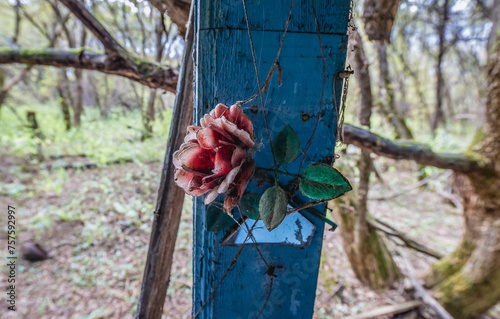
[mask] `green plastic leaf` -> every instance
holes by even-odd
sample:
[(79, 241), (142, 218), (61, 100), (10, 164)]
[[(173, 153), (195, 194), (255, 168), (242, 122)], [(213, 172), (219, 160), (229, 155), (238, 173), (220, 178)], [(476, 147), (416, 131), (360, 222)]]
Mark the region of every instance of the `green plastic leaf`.
[(259, 204), (261, 196), (260, 194), (253, 193), (249, 193), (244, 195), (243, 195), (239, 203), (239, 207), (242, 214), (253, 220), (257, 219), (257, 218), (259, 214)]
[(300, 143), (299, 139), (297, 135), (290, 125), (286, 125), (276, 137), (273, 143), (273, 149), (276, 161), (280, 164), (285, 164), (293, 162), (299, 154), (300, 150)]
[(206, 208), (206, 227), (209, 232), (215, 232), (224, 230), (230, 227), (234, 223), (233, 219), (220, 208), (215, 205), (211, 205)]
[(320, 200), (334, 199), (344, 194), (352, 189), (352, 188), (349, 182), (341, 173), (331, 166), (323, 164), (313, 164), (304, 169), (300, 176), (299, 183), (299, 190), (305, 195), (313, 199)]
[(259, 209), (260, 217), (263, 221), (267, 229), (271, 231), (280, 225), (286, 216), (287, 210), (287, 199), (285, 191), (280, 187), (276, 185), (276, 186), (267, 189), (264, 193), (260, 199), (259, 205)]

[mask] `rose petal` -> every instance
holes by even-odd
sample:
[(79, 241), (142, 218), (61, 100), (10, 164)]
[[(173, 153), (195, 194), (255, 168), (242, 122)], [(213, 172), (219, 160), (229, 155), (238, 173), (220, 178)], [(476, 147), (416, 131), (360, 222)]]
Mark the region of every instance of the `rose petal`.
[(231, 142), (223, 141), (221, 139), (220, 144), (223, 145), (227, 146), (238, 147), (233, 143), (235, 142)]
[(191, 125), (187, 127), (187, 134), (184, 139), (184, 141), (185, 143), (193, 140), (196, 140), (196, 134), (197, 132), (201, 127), (193, 125)]
[(236, 147), (232, 155), (231, 159), (231, 163), (232, 167), (234, 167), (240, 164), (242, 160), (244, 160), (245, 159), (247, 155), (247, 151), (244, 149), (240, 147)]
[(224, 116), (230, 121), (236, 124), (239, 122), (240, 118), (240, 117), (243, 113), (243, 111), (239, 104), (235, 104), (231, 106), (230, 106), (229, 110)]
[(200, 124), (202, 127), (206, 127), (214, 122), (214, 118), (210, 115), (209, 114), (205, 114), (203, 118), (200, 120)]
[(216, 173), (222, 174), (226, 174), (236, 165), (232, 165), (232, 160), (233, 150), (234, 148), (230, 146), (223, 146), (218, 149), (218, 150), (215, 157), (214, 168), (213, 172)]
[(202, 178), (193, 174), (182, 169), (176, 169), (175, 173), (175, 177), (174, 181), (179, 187), (183, 188), (185, 192), (189, 195), (194, 196), (198, 196), (202, 195), (208, 191), (200, 188), (201, 184)]
[(244, 167), (241, 172), (240, 176), (237, 178), (236, 185), (230, 189), (226, 195), (224, 203), (224, 211), (229, 212), (238, 204), (250, 180), (254, 173), (255, 169), (255, 160), (251, 159), (245, 163)]
[(183, 162), (182, 160), (186, 157), (190, 156), (190, 152), (194, 152), (195, 146), (198, 142), (186, 142), (182, 144), (181, 143), (180, 149), (173, 153), (173, 162), (174, 166), (178, 169), (182, 168)]
[(243, 113), (240, 118), (239, 123), (237, 124), (239, 128), (244, 130), (249, 133), (251, 137), (254, 137), (254, 131), (252, 122), (249, 116)]
[(203, 195), (209, 191), (207, 188), (207, 190), (201, 189), (194, 189), (193, 191), (189, 191), (185, 193), (191, 196), (195, 196), (196, 197), (201, 196)]
[[(219, 180), (217, 184), (220, 184), (221, 180), (226, 176), (226, 173), (218, 173), (216, 174), (215, 174), (203, 177), (203, 183), (208, 185), (214, 181), (215, 181)], [(209, 188), (212, 189), (213, 187)]]
[(220, 145), (219, 141), (224, 139), (222, 135), (211, 127), (207, 127), (200, 129), (197, 133), (197, 140), (202, 148), (213, 150)]
[(244, 162), (241, 163), (241, 164), (233, 168), (227, 175), (220, 185), (219, 189), (219, 193), (223, 193), (227, 191), (233, 182), (240, 171), (241, 167), (242, 166)]
[(210, 112), (210, 114), (214, 119), (219, 118), (229, 109), (228, 107), (221, 103), (219, 103), (215, 108), (215, 109)]
[(206, 173), (190, 168), (187, 166), (183, 164), (182, 167), (182, 169), (189, 173), (194, 174), (192, 175), (198, 176), (205, 177), (209, 175), (210, 174)]
[(208, 189), (203, 189), (201, 188), (202, 184), (202, 177), (198, 176), (195, 175), (191, 180), (188, 185), (186, 193), (192, 196), (199, 196), (204, 194), (210, 190)]
[(253, 147), (255, 144), (250, 135), (247, 131), (240, 129), (233, 123), (229, 121), (228, 121), (224, 116), (219, 119), (216, 119), (215, 122), (227, 132), (231, 134), (233, 136), (237, 138), (244, 144), (248, 147)]
[(206, 205), (207, 205), (214, 201), (217, 197), (219, 195), (218, 190), (219, 186), (216, 186), (213, 190), (209, 192), (205, 198), (204, 203)]
[(220, 127), (216, 125), (221, 123), (215, 123), (215, 122), (213, 123), (208, 125), (208, 127), (214, 130), (223, 136), (226, 140), (231, 142), (234, 143), (234, 139), (232, 138), (230, 134), (229, 134), (221, 127)]
[(174, 174), (174, 180), (177, 185), (187, 191), (188, 188), (187, 187), (189, 183), (194, 176), (192, 173), (189, 173), (182, 169), (176, 169)]
[(231, 122), (236, 124), (239, 129), (242, 129), (246, 131), (253, 137), (254, 133), (252, 121), (250, 119), (243, 111), (239, 104), (235, 104), (230, 107), (228, 114), (226, 113), (225, 117)]
[(200, 128), (201, 130), (201, 127), (196, 125), (189, 125), (187, 128), (187, 132), (188, 134), (190, 133), (194, 133), (192, 132), (196, 133)]
[(202, 185), (202, 177), (201, 177), (194, 175), (193, 177), (188, 184), (187, 190), (190, 191), (190, 192), (200, 188)]
[(231, 213), (231, 212), (237, 204), (238, 206), (239, 199), (230, 196), (226, 196), (224, 202), (223, 210), (227, 213)]
[(251, 159), (246, 162), (246, 163), (243, 168), (241, 174), (237, 183), (237, 192), (238, 202), (241, 197), (253, 175), (254, 175), (255, 169), (255, 159)]
[(173, 154), (173, 163), (176, 168), (187, 168), (207, 174), (212, 172), (214, 165), (213, 161), (211, 157), (215, 155), (215, 152), (211, 150), (207, 150), (201, 147), (198, 143), (189, 142), (181, 145), (181, 148)]

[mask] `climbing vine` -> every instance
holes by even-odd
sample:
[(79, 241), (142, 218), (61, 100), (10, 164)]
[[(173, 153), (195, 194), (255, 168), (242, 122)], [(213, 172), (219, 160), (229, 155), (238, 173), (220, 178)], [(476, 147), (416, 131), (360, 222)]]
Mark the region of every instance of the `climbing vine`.
[[(298, 159), (303, 153), (298, 136), (290, 125), (286, 125), (272, 142), (272, 153), (276, 164), (273, 169), (255, 168), (255, 161), (252, 157), (258, 147), (255, 140), (252, 122), (237, 103), (229, 108), (221, 103), (200, 121), (201, 126), (189, 126), (185, 140), (178, 151), (174, 153), (174, 159), (176, 183), (190, 195), (199, 196), (206, 194), (204, 203), (209, 206), (206, 212), (207, 230), (212, 231), (224, 230), (233, 224), (234, 209), (238, 207), (241, 214), (250, 219), (261, 218), (269, 232), (278, 227), (287, 215), (303, 208), (306, 204), (297, 208), (289, 208), (288, 204), (298, 189), (304, 195), (315, 201), (315, 205), (336, 198), (351, 190), (349, 182), (337, 169), (325, 164), (312, 164), (297, 174), (289, 173), (286, 167)], [(258, 184), (270, 183), (270, 187), (266, 189), (262, 195), (251, 193), (243, 194), (252, 176), (256, 179)], [(219, 194), (225, 194), (224, 204), (214, 202)], [(288, 184), (280, 184), (281, 176), (287, 176)]]
[[(184, 143), (174, 155), (175, 181), (187, 194), (195, 196), (205, 195), (206, 215), (206, 227), (208, 231), (214, 232), (227, 229), (236, 222), (240, 224), (236, 218), (261, 219), (269, 231), (278, 227), (288, 214), (326, 202), (344, 194), (352, 189), (347, 179), (337, 170), (328, 164), (314, 163), (302, 169), (321, 117), (326, 77), (326, 66), (315, 8), (312, 0), (312, 7), (315, 18), (319, 44), (323, 66), (323, 85), (317, 118), (312, 135), (302, 149), (297, 133), (287, 124), (274, 139), (271, 138), (264, 101), (262, 93), (266, 91), (274, 71), (278, 71), (278, 85), (281, 85), (281, 67), (279, 63), (280, 52), (287, 32), (293, 6), (293, 0), (276, 58), (267, 75), (264, 84), (260, 82), (252, 37), (249, 25), (246, 2), (243, 0), (243, 4), (258, 87), (259, 91), (247, 100), (237, 102), (229, 107), (219, 104), (200, 120), (200, 126), (193, 125), (189, 127)], [(270, 143), (270, 149), (273, 160), (272, 168), (255, 167), (254, 153), (258, 150), (260, 145), (256, 140), (252, 122), (240, 106), (260, 96), (264, 122)], [(260, 185), (268, 185), (262, 195), (254, 193), (245, 193), (246, 187), (252, 178)], [(298, 191), (312, 200), (293, 207), (289, 206)], [(299, 173), (293, 174), (287, 170), (287, 166), (300, 158)], [(336, 228), (334, 223), (315, 210), (308, 210), (312, 214)], [(220, 194), (225, 196), (223, 203), (215, 201)], [(346, 77), (336, 75), (334, 82), (338, 77), (345, 80)], [(340, 109), (336, 106), (336, 111), (340, 114)]]

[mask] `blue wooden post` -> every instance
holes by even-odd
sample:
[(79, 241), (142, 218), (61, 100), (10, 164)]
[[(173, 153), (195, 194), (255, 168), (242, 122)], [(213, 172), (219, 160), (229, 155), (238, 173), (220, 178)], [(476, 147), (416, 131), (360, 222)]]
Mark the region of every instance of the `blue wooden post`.
[[(341, 82), (335, 74), (344, 69), (347, 44), (346, 34), (350, 4), (349, 0), (315, 0), (315, 5), (325, 60), (326, 76), (321, 115), (319, 111), (323, 82), (323, 64), (311, 0), (295, 0), (290, 22), (279, 60), (282, 71), (282, 84), (278, 86), (278, 77), (275, 72), (264, 97), (272, 139), (289, 123), (297, 133), (303, 149), (313, 133), (317, 118), (321, 116), (312, 145), (302, 166), (320, 162), (332, 163), (333, 159), (337, 118), (333, 91), (339, 106), (341, 93)], [(195, 123), (219, 103), (229, 105), (248, 98), (258, 91), (243, 5), (240, 0), (195, 0)], [(256, 318), (266, 302), (270, 289), (271, 277), (266, 274), (267, 267), (250, 241), (246, 245), (235, 265), (202, 310), (199, 311), (221, 279), (240, 247), (237, 240), (230, 244), (221, 244), (228, 232), (208, 233), (205, 228), (205, 207), (202, 198), (196, 198), (194, 206), (193, 303), (193, 314), (199, 313), (197, 318)], [(271, 295), (259, 318), (312, 318), (324, 227), (324, 223), (303, 210), (303, 216), (315, 226), (305, 227), (313, 234), (310, 239), (302, 238), (305, 223), (295, 220), (273, 231), (273, 239), (258, 238), (260, 250), (267, 261), (276, 268)], [(248, 13), (261, 83), (264, 83), (267, 74), (274, 62), (288, 16), (291, 0), (247, 0)], [(241, 106), (253, 122), (257, 139), (263, 144), (255, 156), (257, 167), (271, 168), (273, 162), (259, 98)], [(289, 171), (298, 172), (301, 160), (288, 165)], [(247, 189), (262, 194), (263, 189), (252, 182)], [(326, 206), (316, 206), (317, 211), (324, 212)], [(262, 243), (281, 239), (283, 243)], [(299, 246), (292, 244), (294, 240), (299, 242)]]

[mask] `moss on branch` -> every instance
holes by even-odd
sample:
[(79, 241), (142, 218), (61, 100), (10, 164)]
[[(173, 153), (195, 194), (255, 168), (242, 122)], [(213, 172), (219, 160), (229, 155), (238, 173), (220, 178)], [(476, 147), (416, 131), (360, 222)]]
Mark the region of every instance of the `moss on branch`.
[(0, 64), (20, 63), (31, 65), (45, 65), (59, 67), (71, 67), (81, 69), (93, 70), (109, 74), (119, 75), (130, 79), (152, 88), (156, 88), (175, 93), (178, 76), (178, 72), (176, 69), (128, 55), (122, 55), (113, 53), (109, 54), (97, 52), (85, 47), (65, 50), (49, 48), (50, 49), (13, 49), (4, 47), (0, 47)]
[(482, 172), (489, 175), (490, 170), (479, 155), (471, 152), (459, 153), (436, 153), (427, 145), (405, 141), (393, 141), (382, 137), (367, 130), (350, 125), (345, 125), (344, 130), (344, 142), (369, 151), (378, 155), (398, 160), (412, 160), (419, 164), (424, 165), (453, 170), (457, 172), (468, 174)]

